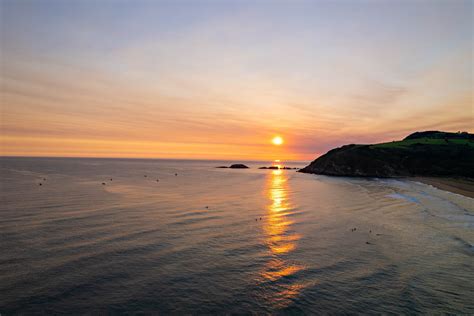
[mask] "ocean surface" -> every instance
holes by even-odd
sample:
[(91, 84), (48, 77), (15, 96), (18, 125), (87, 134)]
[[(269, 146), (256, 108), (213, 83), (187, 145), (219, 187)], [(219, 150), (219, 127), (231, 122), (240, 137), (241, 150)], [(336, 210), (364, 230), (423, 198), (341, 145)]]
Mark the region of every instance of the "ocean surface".
[[(109, 313), (180, 314), (245, 313), (266, 314), (365, 313), (441, 313), (474, 314), (474, 208), (472, 199), (406, 180), (360, 179), (338, 178), (297, 173), (293, 170), (258, 170), (269, 163), (248, 162), (250, 169), (242, 170), (214, 168), (231, 162), (157, 160), (28, 158), (1, 158), (0, 249), (0, 312), (2, 316), (18, 314), (84, 314)], [(286, 165), (304, 167), (303, 163)]]

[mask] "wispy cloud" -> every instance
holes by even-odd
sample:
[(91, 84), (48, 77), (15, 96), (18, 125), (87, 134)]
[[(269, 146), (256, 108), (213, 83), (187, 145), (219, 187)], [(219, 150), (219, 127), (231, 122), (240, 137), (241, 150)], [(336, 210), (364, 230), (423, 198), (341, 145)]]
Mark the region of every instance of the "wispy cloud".
[[(1, 61), (2, 133), (2, 154), (206, 158), (243, 157), (257, 159), (310, 159), (344, 143), (387, 141), (421, 129), (472, 130), (472, 59), (471, 2), (428, 2), (410, 6), (405, 3), (279, 2), (273, 5), (264, 1), (254, 4), (234, 2), (227, 5), (203, 2), (186, 6), (172, 3), (126, 2), (113, 6), (106, 2), (97, 4), (92, 11), (87, 1), (68, 6), (56, 1), (2, 2), (2, 55)], [(269, 138), (279, 133), (287, 140), (284, 148), (271, 147)]]

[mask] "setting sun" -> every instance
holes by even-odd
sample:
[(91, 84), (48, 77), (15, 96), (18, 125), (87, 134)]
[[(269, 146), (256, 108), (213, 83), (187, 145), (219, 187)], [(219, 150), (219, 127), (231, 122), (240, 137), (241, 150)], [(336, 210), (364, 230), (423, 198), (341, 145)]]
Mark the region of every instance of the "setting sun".
[(276, 136), (272, 139), (272, 143), (275, 145), (280, 145), (284, 143), (282, 142), (284, 142), (282, 137), (278, 136)]
[(473, 0), (281, 0), (277, 1), (147, 0), (0, 0), (0, 236), (0, 295), (0, 314), (97, 314), (104, 311), (120, 314), (359, 314), (474, 314), (474, 117)]

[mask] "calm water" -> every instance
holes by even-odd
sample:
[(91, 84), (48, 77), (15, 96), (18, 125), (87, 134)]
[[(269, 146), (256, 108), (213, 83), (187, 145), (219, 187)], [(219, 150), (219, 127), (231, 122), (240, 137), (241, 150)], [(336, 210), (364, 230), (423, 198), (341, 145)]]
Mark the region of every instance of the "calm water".
[[(21, 159), (1, 158), (0, 250), (0, 314), (5, 315), (23, 313), (112, 313), (131, 312), (188, 314), (231, 313), (397, 313), (420, 312), (474, 313), (474, 200), (411, 181), (334, 178), (296, 173), (290, 171), (215, 169), (221, 162), (145, 160), (67, 159)], [(254, 168), (265, 163), (248, 163)]]

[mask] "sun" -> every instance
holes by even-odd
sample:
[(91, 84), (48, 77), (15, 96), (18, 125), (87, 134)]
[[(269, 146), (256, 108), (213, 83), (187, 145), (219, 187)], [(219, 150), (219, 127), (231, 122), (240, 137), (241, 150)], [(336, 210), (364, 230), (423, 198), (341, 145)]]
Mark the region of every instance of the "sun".
[(282, 145), (284, 141), (282, 137), (278, 136), (275, 136), (272, 140), (272, 142), (273, 144), (279, 146), (277, 145)]

